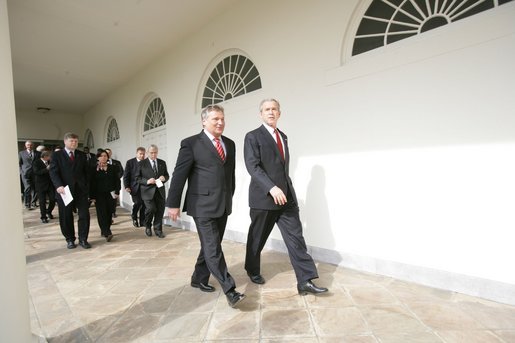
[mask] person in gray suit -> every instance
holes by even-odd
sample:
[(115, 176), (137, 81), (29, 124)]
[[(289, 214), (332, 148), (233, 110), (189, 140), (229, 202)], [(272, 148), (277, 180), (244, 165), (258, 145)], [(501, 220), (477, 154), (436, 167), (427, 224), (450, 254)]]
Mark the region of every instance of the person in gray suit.
[(25, 150), (19, 151), (19, 169), (21, 178), (24, 188), (24, 203), (26, 208), (30, 210), (36, 206), (37, 196), (35, 190), (33, 170), (33, 162), (40, 158), (40, 154), (38, 151), (34, 151), (33, 146), (34, 146), (32, 141), (29, 140), (25, 142)]
[(298, 203), (292, 181), (289, 175), (289, 167), (290, 157), (287, 136), (276, 127), (281, 114), (279, 101), (272, 99), (265, 99), (260, 104), (260, 114), (263, 124), (256, 129), (247, 133), (244, 142), (244, 158), (247, 169), (251, 177), (249, 189), (249, 199), (251, 223), (248, 234), (246, 250), (245, 268), (251, 281), (257, 284), (264, 284), (265, 280), (260, 271), (260, 264), (261, 252), (275, 224), (279, 227), (297, 278), (297, 287), (299, 294), (304, 295), (308, 293), (316, 294), (328, 292), (327, 288), (316, 286), (311, 280), (319, 277), (312, 257), (308, 254), (306, 244), (302, 232), (302, 225), (300, 220)]
[(228, 216), (232, 213), (232, 199), (235, 187), (235, 143), (226, 136), (222, 136), (225, 126), (224, 108), (218, 105), (210, 105), (202, 110), (201, 115), (203, 131), (182, 141), (172, 178), (166, 204), (170, 218), (175, 222), (180, 215), (180, 207), (183, 190), (187, 180), (188, 186), (185, 199), (183, 211), (192, 216), (195, 222), (201, 245), (200, 250), (191, 280), (191, 286), (205, 292), (212, 292), (216, 289), (208, 283), (210, 275), (214, 276), (220, 284), (230, 306), (234, 307), (245, 298), (244, 294), (237, 292), (235, 282), (228, 271), (221, 244), (225, 230)]

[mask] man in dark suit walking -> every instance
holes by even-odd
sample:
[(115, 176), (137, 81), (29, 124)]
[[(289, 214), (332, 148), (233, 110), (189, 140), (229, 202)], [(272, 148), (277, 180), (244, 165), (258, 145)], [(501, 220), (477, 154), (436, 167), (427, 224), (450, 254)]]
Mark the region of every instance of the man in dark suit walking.
[[(54, 152), (51, 158), (50, 167), (50, 175), (52, 182), (58, 193), (57, 200), (59, 212), (59, 221), (62, 233), (67, 242), (67, 247), (71, 249), (75, 248), (75, 229), (74, 224), (73, 207), (77, 208), (78, 214), (78, 228), (79, 244), (85, 249), (92, 248), (86, 239), (88, 239), (90, 223), (89, 204), (88, 198), (89, 194), (89, 176), (90, 168), (85, 154), (81, 151), (77, 150), (78, 144), (78, 135), (71, 133), (64, 134), (64, 149)], [(73, 202), (65, 206), (61, 194), (65, 193), (65, 186), (68, 186), (73, 197)]]
[[(131, 196), (133, 203), (132, 211), (131, 215), (133, 222), (134, 227), (144, 226), (145, 221), (145, 207), (143, 201), (141, 197), (140, 188), (140, 184), (137, 182), (136, 175), (138, 171), (138, 164), (145, 159), (145, 148), (139, 146), (136, 151), (136, 157), (129, 159), (126, 163), (123, 179), (124, 188)], [(139, 222), (138, 219), (138, 211), (139, 213)]]
[(164, 238), (162, 229), (163, 217), (165, 209), (165, 199), (166, 195), (165, 190), (164, 183), (169, 180), (169, 174), (167, 170), (166, 162), (157, 158), (158, 154), (158, 147), (152, 144), (148, 149), (148, 153), (149, 157), (138, 163), (138, 168), (136, 174), (136, 179), (140, 186), (141, 197), (144, 202), (145, 208), (145, 232), (148, 237), (152, 236), (152, 226), (157, 237)]
[(236, 286), (234, 280), (228, 271), (221, 245), (228, 217), (232, 211), (232, 199), (235, 187), (235, 145), (232, 140), (222, 135), (225, 126), (224, 111), (222, 107), (217, 105), (211, 105), (202, 110), (201, 117), (204, 130), (198, 134), (182, 140), (168, 195), (167, 205), (171, 219), (176, 221), (180, 214), (180, 204), (185, 182), (189, 181), (183, 210), (194, 218), (201, 245), (200, 251), (191, 280), (191, 286), (206, 292), (214, 292), (214, 287), (208, 284), (210, 273), (218, 280), (224, 292), (231, 307), (235, 306), (246, 296), (234, 290)]
[(281, 114), (279, 101), (272, 99), (264, 99), (260, 105), (260, 115), (264, 125), (246, 134), (244, 145), (244, 156), (246, 167), (251, 177), (249, 189), (249, 199), (251, 223), (248, 234), (246, 252), (245, 268), (252, 282), (262, 285), (265, 281), (260, 272), (260, 262), (261, 252), (275, 224), (279, 227), (297, 278), (297, 286), (299, 294), (304, 295), (308, 293), (317, 294), (327, 292), (327, 288), (317, 287), (311, 280), (319, 277), (312, 257), (307, 252), (306, 244), (302, 232), (302, 226), (299, 216), (299, 208), (294, 188), (289, 173), (289, 164), (290, 158), (287, 137), (284, 133), (277, 129), (277, 122)]
[(33, 171), (33, 161), (40, 159), (40, 153), (34, 150), (32, 141), (25, 141), (25, 150), (19, 151), (19, 168), (21, 177), (24, 187), (24, 203), (26, 208), (30, 210), (36, 205), (37, 195), (35, 191)]
[(90, 152), (90, 148), (86, 146), (83, 149), (84, 154), (85, 152), (86, 158), (91, 167), (92, 168), (96, 167), (97, 163), (97, 159), (95, 154)]
[[(109, 147), (104, 150), (108, 153), (109, 158), (107, 163), (112, 165), (116, 167), (117, 173), (119, 179), (123, 177), (124, 171), (122, 164), (120, 161), (112, 158), (112, 151)], [(113, 200), (113, 204), (112, 211), (113, 209), (112, 215), (113, 219), (117, 217), (116, 213), (116, 209), (118, 204), (118, 198), (114, 199)]]
[[(40, 205), (41, 223), (48, 223), (48, 219), (53, 219), (52, 212), (55, 206), (55, 190), (51, 181), (49, 172), (50, 166), (50, 159), (51, 153), (48, 151), (43, 151), (40, 158), (33, 162), (33, 166), (34, 182)], [(46, 203), (47, 197), (49, 201), (47, 209)]]

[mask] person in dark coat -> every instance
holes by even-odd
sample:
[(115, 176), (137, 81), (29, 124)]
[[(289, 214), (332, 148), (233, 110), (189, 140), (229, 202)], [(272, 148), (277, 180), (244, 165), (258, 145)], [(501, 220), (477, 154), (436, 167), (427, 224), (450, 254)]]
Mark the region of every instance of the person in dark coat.
[[(48, 151), (43, 151), (40, 158), (34, 160), (32, 169), (33, 171), (35, 188), (38, 196), (40, 206), (41, 220), (42, 223), (48, 223), (48, 219), (53, 219), (52, 212), (55, 206), (55, 190), (51, 181), (49, 172), (50, 166), (50, 159), (51, 153)], [(48, 198), (48, 208), (46, 203)]]
[[(145, 159), (146, 151), (144, 147), (138, 147), (136, 153), (136, 157), (132, 158), (127, 161), (123, 177), (123, 182), (125, 190), (130, 194), (133, 202), (133, 205), (131, 215), (133, 222), (133, 226), (136, 227), (144, 226), (145, 220), (145, 208), (144, 203), (141, 197), (140, 186), (136, 178), (139, 163)], [(138, 213), (139, 215), (139, 221), (138, 218)]]
[(110, 242), (113, 237), (111, 230), (113, 204), (113, 199), (118, 198), (121, 186), (116, 167), (107, 163), (108, 158), (108, 154), (104, 149), (96, 155), (98, 163), (91, 173), (90, 192), (90, 199), (95, 205), (98, 223), (101, 231), (101, 235), (106, 238), (106, 242)]

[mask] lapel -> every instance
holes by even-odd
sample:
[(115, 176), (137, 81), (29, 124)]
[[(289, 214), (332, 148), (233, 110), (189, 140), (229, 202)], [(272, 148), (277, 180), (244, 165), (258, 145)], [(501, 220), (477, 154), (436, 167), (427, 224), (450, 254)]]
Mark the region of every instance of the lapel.
[[(221, 160), (221, 159), (213, 143), (206, 134), (202, 131), (199, 135), (199, 138), (203, 144), (213, 157), (222, 164), (226, 163), (225, 162)], [(225, 160), (226, 162), (227, 160), (227, 155)], [(222, 139), (223, 141), (223, 137), (222, 135)], [(226, 144), (226, 148), (227, 150), (227, 146)]]
[(280, 155), (280, 154), (278, 146), (275, 140), (267, 129), (264, 125), (261, 125), (260, 130), (261, 133), (264, 137), (264, 141), (277, 156), (281, 161), (283, 165), (285, 164), (288, 159), (289, 153), (288, 155), (287, 142), (282, 132), (278, 130), (281, 136), (284, 143), (283, 147), (285, 156), (285, 160), (284, 161)]

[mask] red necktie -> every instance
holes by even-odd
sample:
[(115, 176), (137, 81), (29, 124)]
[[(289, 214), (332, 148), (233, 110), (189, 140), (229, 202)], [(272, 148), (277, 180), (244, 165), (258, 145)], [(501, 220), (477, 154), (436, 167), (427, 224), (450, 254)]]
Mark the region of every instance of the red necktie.
[(70, 158), (73, 163), (74, 161), (74, 155), (73, 151), (70, 151), (69, 155), (70, 153)]
[(283, 147), (282, 142), (281, 140), (277, 129), (274, 130), (275, 133), (277, 144), (281, 157), (282, 157), (284, 161), (285, 159), (284, 151)]
[(216, 143), (216, 149), (219, 155), (223, 162), (224, 160), (225, 162), (225, 153), (221, 144), (219, 138), (214, 138)]

